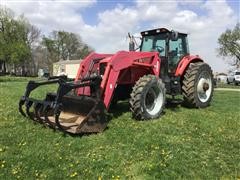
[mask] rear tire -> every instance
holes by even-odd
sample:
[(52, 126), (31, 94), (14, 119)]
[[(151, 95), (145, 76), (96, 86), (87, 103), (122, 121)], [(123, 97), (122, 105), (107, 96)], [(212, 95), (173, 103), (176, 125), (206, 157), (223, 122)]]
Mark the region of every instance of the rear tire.
[(212, 98), (213, 92), (213, 78), (212, 71), (209, 65), (205, 63), (201, 62), (198, 62), (194, 63), (190, 63), (190, 64), (184, 75), (184, 77), (182, 83), (182, 88), (184, 100), (183, 105), (194, 108), (203, 108), (209, 106), (210, 103)]
[(133, 118), (137, 120), (141, 120), (158, 118), (161, 114), (164, 108), (166, 95), (166, 91), (165, 86), (161, 79), (153, 75), (145, 75), (138, 80), (133, 88), (131, 95), (130, 102), (130, 109), (132, 113)]

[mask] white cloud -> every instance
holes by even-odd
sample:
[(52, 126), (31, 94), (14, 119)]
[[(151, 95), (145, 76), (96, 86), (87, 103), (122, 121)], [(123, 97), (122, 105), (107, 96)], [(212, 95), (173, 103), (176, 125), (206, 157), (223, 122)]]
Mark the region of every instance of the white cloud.
[(236, 24), (238, 15), (232, 10), (225, 0), (217, 1), (202, 1), (204, 0), (194, 1), (185, 0), (179, 1), (175, 0), (169, 1), (143, 0), (136, 0), (135, 4), (130, 6), (125, 6), (117, 4), (113, 9), (108, 9), (97, 14), (97, 24), (91, 25), (84, 21), (84, 17), (80, 13), (88, 7), (91, 12), (91, 6), (98, 5), (96, 1), (41, 1), (26, 1), (22, 2), (2, 0), (0, 3), (6, 5), (19, 14), (24, 13), (27, 18), (34, 24), (41, 28), (43, 32), (49, 32), (53, 30), (58, 29), (75, 32), (80, 34), (84, 41), (88, 43), (96, 49), (96, 51), (102, 52), (113, 53), (118, 50), (127, 49), (128, 43), (126, 39), (127, 32), (135, 33), (147, 26), (147, 29), (159, 27), (165, 27), (189, 33), (189, 40), (192, 53), (201, 55), (209, 64), (213, 66), (214, 70), (221, 71), (225, 69), (225, 65), (222, 60), (216, 57), (217, 39), (220, 34), (227, 28), (231, 28)]
[(69, 31), (74, 30), (75, 25), (82, 26), (85, 24), (80, 13), (82, 10), (95, 4), (96, 2), (95, 0), (77, 1), (64, 1), (56, 0), (48, 1), (20, 0), (16, 1), (6, 0), (2, 0), (0, 3), (6, 6), (11, 9), (17, 14), (24, 14), (29, 20), (29, 21), (37, 26), (44, 32), (49, 32), (55, 29), (64, 29)]
[(99, 21), (99, 22), (96, 26), (92, 26), (86, 25), (82, 28), (80, 26), (80, 30), (82, 34), (84, 40), (88, 42), (99, 51), (102, 52), (108, 52), (106, 53), (114, 52), (120, 49), (126, 49), (126, 43), (127, 45), (126, 36), (128, 31), (133, 31), (137, 24), (138, 19), (138, 15), (137, 11), (133, 9), (125, 8), (119, 6), (111, 10), (108, 10), (103, 12), (98, 15)]
[(167, 20), (173, 16), (174, 12), (176, 12), (178, 8), (177, 5), (177, 1), (173, 0), (169, 1), (162, 1), (150, 0), (146, 1), (138, 0), (136, 2), (136, 9), (138, 10), (139, 14), (139, 19), (149, 21), (155, 21), (158, 20), (156, 19)]

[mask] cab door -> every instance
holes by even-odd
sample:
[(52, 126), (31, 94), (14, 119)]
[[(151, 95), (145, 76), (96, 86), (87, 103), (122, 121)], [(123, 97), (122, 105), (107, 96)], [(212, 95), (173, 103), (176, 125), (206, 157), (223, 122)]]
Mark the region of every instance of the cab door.
[(185, 34), (183, 35), (179, 34), (178, 39), (174, 41), (172, 40), (169, 41), (169, 49), (168, 53), (169, 71), (171, 72), (175, 72), (175, 70), (179, 62), (184, 56), (189, 54), (189, 52), (187, 40), (187, 36)]

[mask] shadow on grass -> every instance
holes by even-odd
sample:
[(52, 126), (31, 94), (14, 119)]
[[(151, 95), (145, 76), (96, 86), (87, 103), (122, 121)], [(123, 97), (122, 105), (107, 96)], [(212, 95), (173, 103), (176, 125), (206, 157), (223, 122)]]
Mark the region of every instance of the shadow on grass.
[(166, 108), (174, 112), (178, 112), (179, 111), (181, 106), (182, 106), (183, 102), (183, 100), (181, 99), (174, 99), (174, 100), (170, 98), (168, 98), (167, 97), (166, 102), (165, 108)]
[(117, 118), (122, 115), (122, 114), (130, 111), (129, 102), (127, 101), (121, 101), (119, 102), (111, 107), (110, 106), (109, 113), (112, 119), (113, 118)]
[[(120, 102), (119, 102), (115, 105), (109, 109), (109, 112), (112, 117), (113, 118), (117, 118), (123, 114), (127, 112), (130, 112), (129, 102), (127, 101), (122, 101)], [(165, 108), (175, 112), (179, 111), (181, 106), (183, 106), (182, 103), (183, 105), (183, 100), (181, 99), (174, 99), (174, 100), (170, 98), (168, 98), (167, 97), (166, 102)]]

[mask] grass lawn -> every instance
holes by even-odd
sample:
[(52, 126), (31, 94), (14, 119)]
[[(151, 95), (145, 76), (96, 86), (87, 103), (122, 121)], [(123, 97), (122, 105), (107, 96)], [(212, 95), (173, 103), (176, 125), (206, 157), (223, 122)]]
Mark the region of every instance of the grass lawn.
[[(46, 128), (39, 124), (35, 124), (28, 119), (21, 116), (18, 111), (18, 101), (25, 89), (27, 79), (16, 78), (18, 79), (0, 77), (0, 179), (13, 179), (17, 178), (22, 179), (65, 179), (69, 178), (82, 179), (169, 179), (181, 178), (188, 179), (196, 178), (207, 179), (225, 178), (230, 179), (236, 179), (240, 178), (240, 92), (216, 91), (213, 98), (212, 105), (205, 109), (189, 109), (179, 106), (166, 108), (163, 116), (157, 120), (145, 121), (139, 122), (131, 119), (131, 115), (128, 109), (128, 104), (123, 102), (117, 105), (117, 109), (112, 114), (113, 118), (108, 125), (108, 129), (102, 133), (88, 136), (78, 137), (74, 137)], [(37, 96), (45, 92), (42, 88)]]
[(229, 88), (236, 89), (240, 89), (240, 85), (228, 84), (222, 83), (218, 83), (217, 86), (217, 88)]

